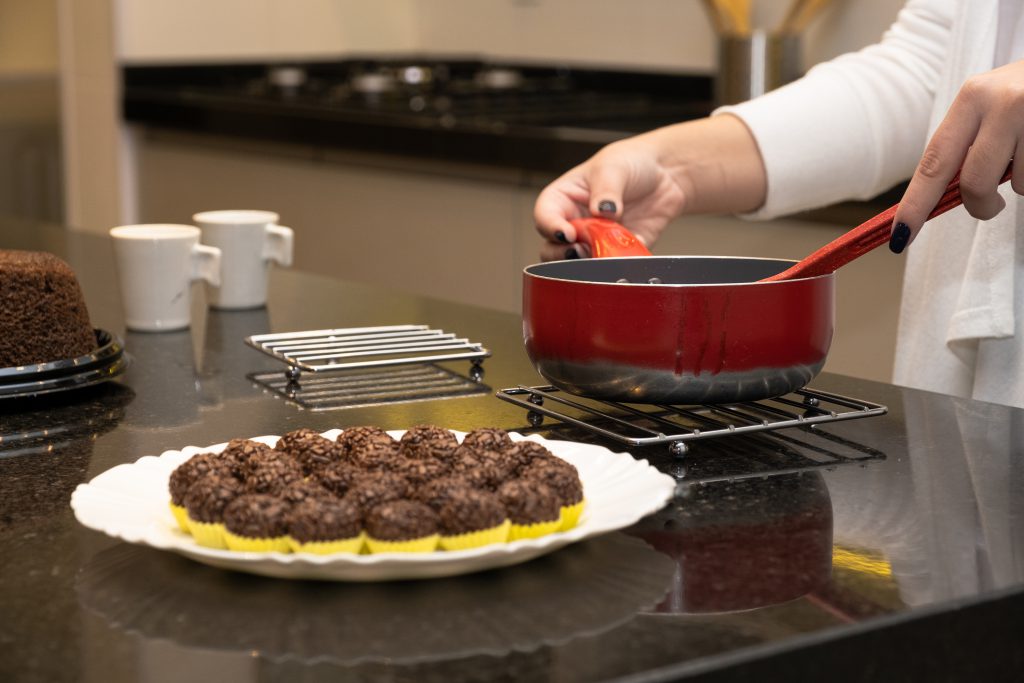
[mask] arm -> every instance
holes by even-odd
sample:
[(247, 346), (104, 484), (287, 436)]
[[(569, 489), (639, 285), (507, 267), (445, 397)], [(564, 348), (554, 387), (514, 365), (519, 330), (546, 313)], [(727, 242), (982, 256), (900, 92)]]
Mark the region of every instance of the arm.
[(667, 222), (681, 213), (698, 213), (750, 211), (763, 204), (766, 185), (765, 172), (757, 146), (747, 127), (736, 117), (724, 115), (670, 126), (608, 145), (592, 158), (569, 171), (543, 190), (535, 206), (535, 220), (539, 230), (549, 241), (542, 250), (542, 258), (549, 260), (565, 258), (568, 251), (583, 248), (571, 245), (576, 241), (575, 230), (567, 219), (591, 215), (613, 218), (627, 225), (647, 244), (652, 244)]
[(910, 176), (925, 146), (936, 89), (947, 54), (952, 28), (953, 0), (910, 0), (880, 43), (813, 68), (803, 79), (750, 102), (719, 110), (742, 118), (751, 130), (762, 152), (769, 181), (766, 200), (756, 217), (770, 217), (851, 198), (868, 198)]

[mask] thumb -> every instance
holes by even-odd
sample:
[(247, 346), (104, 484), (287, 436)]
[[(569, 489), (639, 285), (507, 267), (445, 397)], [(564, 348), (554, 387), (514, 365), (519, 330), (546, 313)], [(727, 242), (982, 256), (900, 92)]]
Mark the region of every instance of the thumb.
[(627, 180), (628, 174), (625, 168), (614, 164), (603, 164), (594, 169), (589, 179), (590, 191), (589, 212), (594, 216), (600, 216), (617, 220), (621, 217), (623, 208), (623, 195)]

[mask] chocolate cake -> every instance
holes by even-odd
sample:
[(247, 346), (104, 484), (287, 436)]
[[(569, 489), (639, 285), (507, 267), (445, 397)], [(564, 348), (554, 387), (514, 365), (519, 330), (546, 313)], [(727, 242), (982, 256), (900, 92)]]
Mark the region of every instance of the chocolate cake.
[(294, 507), (287, 516), (288, 535), (301, 543), (325, 542), (356, 537), (362, 532), (362, 515), (358, 506), (347, 500), (309, 500)]
[(502, 524), (508, 517), (504, 506), (495, 494), (482, 491), (464, 489), (453, 492), (448, 501), (440, 510), (441, 533), (445, 535), (457, 535), (494, 528)]
[(430, 536), (439, 533), (440, 523), (438, 515), (425, 504), (409, 500), (395, 500), (376, 506), (367, 517), (365, 525), (368, 534), (371, 538), (386, 541), (406, 541)]
[(22, 366), (78, 357), (95, 351), (97, 343), (80, 287), (73, 270), (63, 261), (50, 253), (10, 250), (0, 250), (0, 367)]

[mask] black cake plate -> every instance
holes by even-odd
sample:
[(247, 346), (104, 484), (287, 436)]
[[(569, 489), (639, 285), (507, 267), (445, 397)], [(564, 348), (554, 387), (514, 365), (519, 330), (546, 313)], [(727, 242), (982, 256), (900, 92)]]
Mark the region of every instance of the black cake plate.
[(129, 358), (124, 352), (123, 343), (116, 335), (101, 329), (94, 329), (98, 348), (91, 353), (76, 357), (31, 365), (0, 368), (0, 399), (32, 396), (72, 390), (91, 386), (111, 379), (123, 373), (128, 368)]

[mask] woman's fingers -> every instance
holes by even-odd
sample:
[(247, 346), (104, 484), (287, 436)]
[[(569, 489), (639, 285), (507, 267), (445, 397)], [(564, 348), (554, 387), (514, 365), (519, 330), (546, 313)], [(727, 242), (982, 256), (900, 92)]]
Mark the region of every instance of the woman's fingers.
[(961, 171), (960, 182), (960, 192), (964, 206), (970, 215), (981, 220), (989, 220), (998, 214), (1005, 206), (1005, 200), (997, 193), (1000, 181), (1014, 153), (1016, 142), (1014, 131), (996, 124), (984, 122), (977, 138), (968, 152)]
[(539, 194), (534, 207), (534, 219), (538, 232), (548, 241), (563, 245), (572, 243), (576, 241), (575, 229), (568, 220), (583, 215), (580, 206), (586, 206), (588, 194), (585, 188), (577, 186), (576, 182), (569, 178), (564, 177), (558, 181), (549, 185)]
[(590, 174), (589, 181), (591, 195), (588, 207), (591, 215), (603, 217), (616, 220), (620, 219), (623, 207), (623, 196), (629, 177), (629, 171), (620, 163), (606, 163), (595, 167)]
[(950, 181), (959, 169), (978, 130), (980, 119), (972, 102), (961, 93), (930, 140), (896, 212), (889, 247), (895, 253), (901, 253), (912, 240), (938, 202)]

